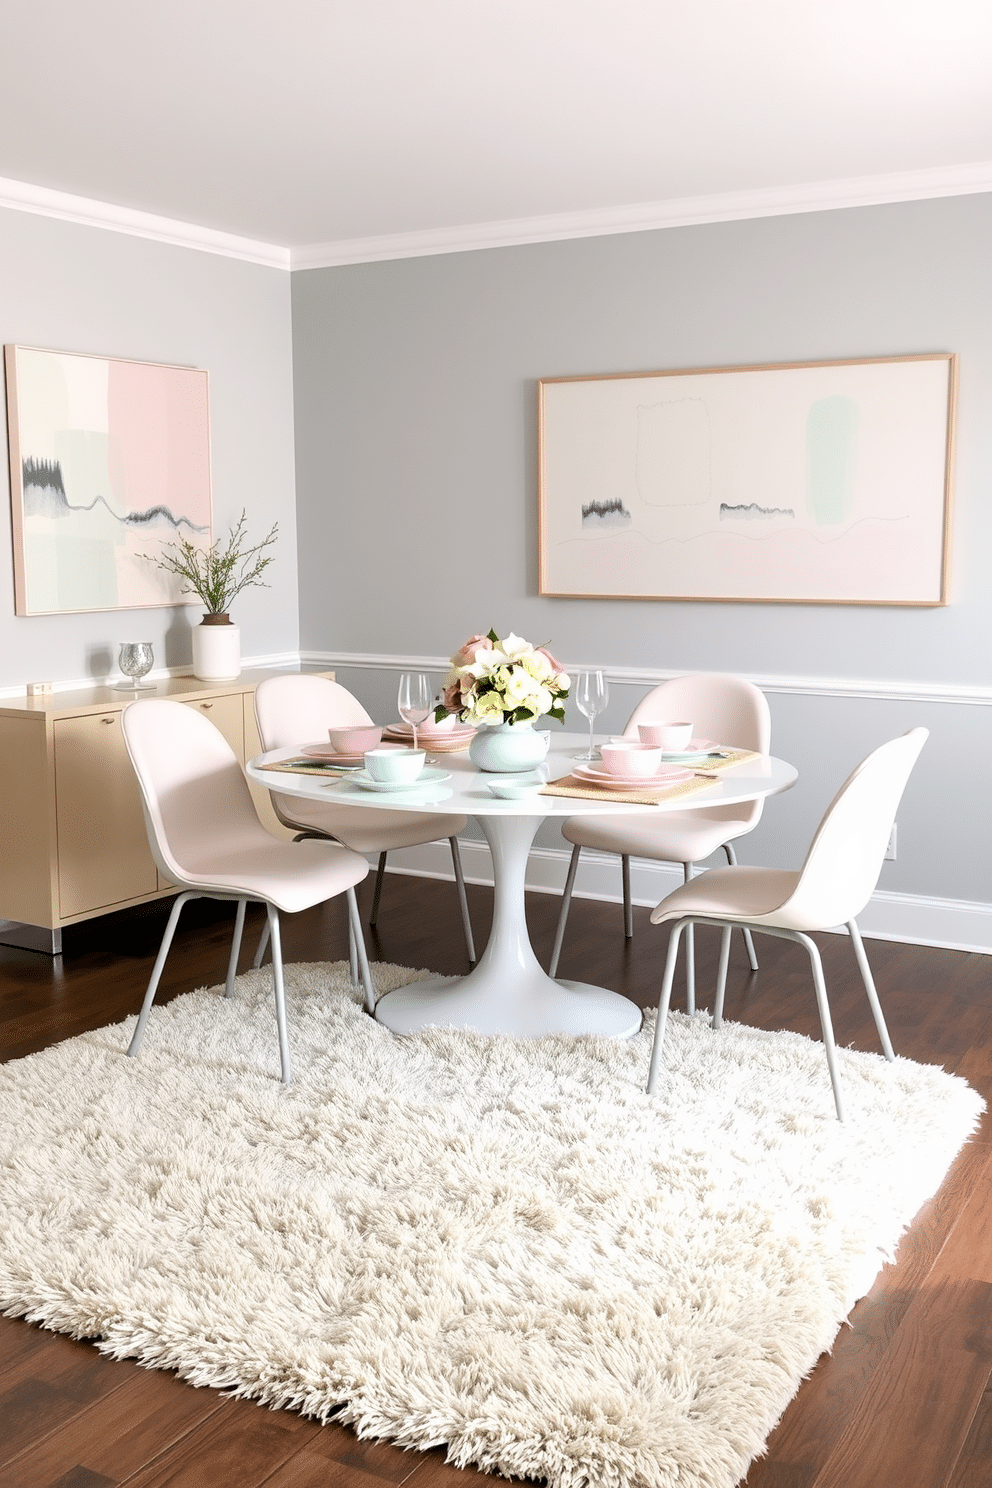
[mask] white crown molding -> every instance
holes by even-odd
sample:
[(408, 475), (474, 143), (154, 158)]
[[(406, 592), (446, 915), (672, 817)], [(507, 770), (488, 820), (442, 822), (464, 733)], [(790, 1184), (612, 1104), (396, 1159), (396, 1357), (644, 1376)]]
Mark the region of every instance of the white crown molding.
[(573, 239), (934, 198), (992, 192), (992, 161), (970, 164), (684, 198), (445, 228), (340, 240), (291, 249), (292, 270), (300, 270)]
[[(962, 901), (877, 890), (857, 920), (864, 937), (992, 955), (992, 904), (976, 901)], [(621, 878), (618, 858), (587, 850), (581, 856), (574, 888), (574, 896), (619, 903), (621, 899)], [(631, 860), (632, 902), (652, 908), (684, 881), (680, 867), (636, 858)], [(431, 843), (418, 847), (394, 850), (388, 856), (387, 871), (449, 880), (453, 877), (448, 843)], [(525, 887), (530, 891), (561, 895), (571, 855), (565, 849), (532, 848), (528, 858)], [(474, 839), (460, 839), (460, 852), (467, 882), (492, 886), (492, 860), (487, 845)]]
[(189, 249), (202, 251), (288, 271), (291, 265), (289, 248), (241, 237), (210, 228), (6, 178), (0, 178), (0, 206), (88, 226), (109, 230)]
[[(748, 672), (747, 677), (764, 692), (831, 697), (865, 698), (873, 700), (956, 704), (968, 706), (992, 706), (992, 687), (908, 681), (768, 675)], [(301, 650), (301, 662), (323, 666), (396, 671), (416, 670), (446, 672), (450, 664), (449, 657)], [(684, 674), (684, 669), (641, 668), (607, 664), (601, 661), (566, 661), (566, 671), (573, 672), (597, 668), (603, 670), (609, 683), (651, 686)]]
[(971, 164), (674, 199), (573, 212), (340, 240), (289, 248), (158, 215), (7, 178), (0, 178), (0, 206), (282, 269), (301, 270), (662, 229), (667, 228), (992, 192), (992, 161)]

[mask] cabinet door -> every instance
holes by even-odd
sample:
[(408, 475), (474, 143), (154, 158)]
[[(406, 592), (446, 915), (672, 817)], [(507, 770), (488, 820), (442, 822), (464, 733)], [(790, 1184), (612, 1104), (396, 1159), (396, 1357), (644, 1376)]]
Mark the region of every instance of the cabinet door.
[(56, 804), (60, 914), (65, 918), (155, 893), (159, 884), (148, 846), (138, 786), (123, 740), (120, 711), (59, 719), (54, 723)]
[(240, 763), (245, 764), (245, 748), (242, 695), (237, 693), (190, 701), (185, 705), (199, 712), (216, 726), (231, 746)]

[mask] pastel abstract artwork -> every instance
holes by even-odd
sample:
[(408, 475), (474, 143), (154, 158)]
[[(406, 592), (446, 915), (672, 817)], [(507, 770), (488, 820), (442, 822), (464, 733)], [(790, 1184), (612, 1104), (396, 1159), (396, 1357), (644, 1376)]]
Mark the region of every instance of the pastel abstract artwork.
[(177, 579), (146, 560), (160, 552), (161, 544), (182, 537), (206, 549), (211, 541), (211, 495), (207, 372), (199, 369), (7, 346), (6, 357), (16, 614), (29, 615), (170, 605), (194, 602), (180, 593)]
[(942, 353), (856, 361), (547, 379), (540, 382), (540, 592), (546, 595), (867, 604), (939, 605), (947, 602), (955, 374), (955, 357)]

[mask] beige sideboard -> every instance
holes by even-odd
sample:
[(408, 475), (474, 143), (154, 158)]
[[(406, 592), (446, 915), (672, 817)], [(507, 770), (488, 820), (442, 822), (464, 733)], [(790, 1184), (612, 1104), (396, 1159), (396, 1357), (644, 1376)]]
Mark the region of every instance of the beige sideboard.
[[(63, 927), (118, 909), (167, 896), (177, 891), (158, 874), (148, 847), (138, 788), (123, 740), (120, 714), (135, 695), (102, 686), (41, 696), (0, 700), (0, 940), (58, 954)], [(167, 697), (199, 710), (222, 731), (242, 763), (261, 751), (252, 703), (255, 685), (273, 671), (243, 672), (236, 682), (204, 683), (190, 676), (166, 679), (139, 697)], [(260, 817), (274, 834), (288, 836), (272, 812), (267, 793), (251, 786)]]

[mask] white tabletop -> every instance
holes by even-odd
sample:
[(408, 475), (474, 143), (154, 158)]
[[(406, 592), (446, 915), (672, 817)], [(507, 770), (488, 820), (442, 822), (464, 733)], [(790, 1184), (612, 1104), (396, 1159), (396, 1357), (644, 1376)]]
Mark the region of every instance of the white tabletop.
[[(247, 765), (250, 778), (279, 793), (319, 799), (332, 795), (336, 800), (377, 809), (399, 809), (489, 817), (518, 816), (560, 818), (576, 815), (675, 811), (739, 803), (769, 796), (789, 789), (799, 776), (796, 768), (769, 755), (719, 772), (719, 778), (705, 789), (648, 806), (609, 800), (536, 795), (512, 802), (492, 797), (486, 785), (487, 774), (473, 766), (467, 752), (429, 754), (430, 767), (451, 775), (449, 780), (440, 785), (379, 793), (364, 789), (352, 780), (262, 770), (257, 766), (295, 757), (299, 751), (283, 750), (262, 754)], [(588, 747), (588, 734), (551, 732), (551, 743), (546, 763), (551, 781), (569, 774), (576, 763), (575, 756)], [(692, 768), (705, 771), (705, 764)]]

